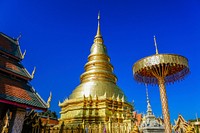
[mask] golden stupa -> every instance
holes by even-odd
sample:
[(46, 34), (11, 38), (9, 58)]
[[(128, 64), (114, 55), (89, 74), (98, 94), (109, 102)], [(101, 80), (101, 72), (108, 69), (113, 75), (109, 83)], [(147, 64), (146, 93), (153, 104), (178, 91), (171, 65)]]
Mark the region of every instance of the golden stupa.
[(123, 123), (125, 119), (126, 120), (131, 119), (131, 112), (134, 110), (131, 104), (127, 102), (126, 98), (123, 92), (116, 84), (117, 78), (113, 72), (113, 66), (111, 65), (109, 55), (108, 57), (107, 52), (100, 30), (100, 15), (98, 15), (98, 24), (97, 33), (94, 39), (94, 42), (90, 50), (90, 54), (88, 57), (88, 62), (84, 65), (85, 71), (80, 77), (81, 82), (80, 85), (75, 88), (70, 96), (61, 103), (59, 105), (61, 109), (59, 123), (60, 124), (64, 123), (65, 124), (89, 123), (89, 124), (94, 123), (98, 124), (99, 123), (104, 123), (110, 121), (119, 123)]

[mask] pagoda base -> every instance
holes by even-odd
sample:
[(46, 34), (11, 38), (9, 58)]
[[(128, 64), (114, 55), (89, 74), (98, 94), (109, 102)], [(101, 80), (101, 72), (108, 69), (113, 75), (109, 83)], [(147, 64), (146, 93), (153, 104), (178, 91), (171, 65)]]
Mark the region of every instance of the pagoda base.
[(78, 99), (67, 99), (62, 103), (58, 104), (61, 108), (61, 117), (59, 120), (59, 126), (65, 125), (65, 127), (74, 126), (80, 127), (84, 128), (92, 124), (101, 125), (102, 128), (105, 127), (108, 129), (109, 125), (109, 123), (126, 123), (129, 119), (130, 121), (132, 116), (131, 113), (133, 109), (132, 105), (124, 101), (124, 98), (122, 98), (116, 97), (118, 98), (111, 97), (109, 98), (105, 96), (98, 97), (94, 97), (90, 96), (91, 97), (85, 97)]

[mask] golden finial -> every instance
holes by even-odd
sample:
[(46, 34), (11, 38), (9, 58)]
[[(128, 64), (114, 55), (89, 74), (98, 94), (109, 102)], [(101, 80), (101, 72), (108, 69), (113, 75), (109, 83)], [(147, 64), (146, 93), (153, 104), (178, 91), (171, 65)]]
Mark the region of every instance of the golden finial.
[(68, 101), (69, 100), (67, 96), (64, 101)]
[(34, 78), (35, 70), (36, 72), (36, 68), (35, 66), (32, 72), (31, 77)]
[(156, 54), (158, 54), (157, 42), (156, 41), (156, 36), (154, 36), (154, 43), (156, 51)]
[(22, 58), (23, 60), (26, 54), (26, 49), (22, 55)]
[(105, 91), (104, 96), (106, 99), (107, 94)]
[(125, 102), (125, 98), (123, 94), (122, 101), (123, 102)]
[(101, 37), (100, 26), (100, 12), (99, 10), (98, 16), (97, 20), (98, 18), (98, 24), (97, 33), (95, 37), (96, 38), (101, 38), (102, 36)]
[(119, 95), (118, 93), (117, 100), (118, 101), (120, 101)]
[(98, 13), (98, 19), (100, 22), (100, 10)]
[(49, 107), (50, 109), (50, 104), (52, 97), (52, 93), (50, 91), (50, 95), (47, 101), (47, 105), (46, 103), (48, 109)]
[(115, 98), (115, 94), (113, 94), (112, 99), (113, 101)]

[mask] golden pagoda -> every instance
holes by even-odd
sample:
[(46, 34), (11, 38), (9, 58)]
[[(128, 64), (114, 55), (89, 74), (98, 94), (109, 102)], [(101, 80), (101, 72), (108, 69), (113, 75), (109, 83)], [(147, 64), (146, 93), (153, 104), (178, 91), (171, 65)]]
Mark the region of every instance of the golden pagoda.
[(94, 39), (94, 42), (90, 50), (90, 54), (88, 57), (88, 62), (84, 65), (85, 71), (80, 77), (81, 83), (75, 88), (70, 96), (61, 103), (59, 101), (59, 105), (61, 109), (59, 123), (59, 125), (64, 124), (64, 125), (75, 124), (90, 124), (94, 123), (96, 124), (110, 122), (122, 123), (126, 121), (131, 119), (131, 113), (133, 110), (133, 106), (129, 103), (128, 103), (126, 98), (123, 92), (116, 84), (117, 78), (113, 72), (113, 67), (110, 61), (100, 30), (100, 13), (98, 16), (98, 24), (97, 33)]

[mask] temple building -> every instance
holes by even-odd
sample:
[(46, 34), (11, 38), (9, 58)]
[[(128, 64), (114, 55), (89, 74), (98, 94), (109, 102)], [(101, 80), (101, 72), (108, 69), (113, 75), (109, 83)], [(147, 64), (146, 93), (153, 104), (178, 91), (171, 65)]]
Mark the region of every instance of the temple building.
[(54, 133), (53, 130), (52, 130), (54, 126), (58, 124), (57, 116), (55, 112), (50, 112), (52, 111), (48, 110), (45, 112), (37, 112), (33, 110), (29, 110), (28, 112), (27, 110), (25, 117), (23, 127), (23, 129), (21, 133), (46, 133), (52, 131)]
[(31, 75), (22, 64), (21, 62), (23, 59), (25, 54), (22, 54), (21, 51), (18, 40), (20, 38), (14, 39), (2, 33), (0, 33), (0, 131), (4, 132), (6, 130), (10, 133), (10, 132), (15, 133), (21, 133), (25, 115), (26, 111), (26, 109), (31, 109), (46, 110), (47, 108), (46, 104), (43, 100), (36, 92), (30, 84), (30, 82), (33, 78), (34, 72)]
[(178, 132), (179, 133), (185, 133), (186, 131), (187, 126), (189, 125), (185, 119), (184, 119), (182, 115), (179, 115), (176, 121), (175, 120), (175, 125), (173, 127), (174, 131)]
[(146, 86), (147, 101), (147, 112), (145, 116), (143, 118), (142, 122), (140, 126), (140, 130), (141, 129), (143, 133), (164, 133), (164, 126), (160, 124), (161, 123), (157, 120), (155, 116), (152, 112), (152, 107), (151, 109), (150, 101), (148, 95), (148, 89)]
[(179, 114), (177, 120), (174, 120), (175, 124), (173, 127), (174, 131), (177, 133), (200, 133), (200, 123), (198, 119), (198, 118), (195, 120), (190, 120), (187, 122), (183, 117), (181, 114)]
[(108, 122), (111, 123), (125, 123), (130, 126), (131, 121), (133, 108), (132, 104), (127, 101), (126, 97), (121, 89), (116, 85), (117, 79), (116, 75), (113, 72), (113, 67), (111, 63), (110, 64), (110, 59), (107, 53), (106, 47), (104, 44), (103, 38), (100, 31), (100, 15), (98, 15), (98, 24), (97, 33), (94, 39), (94, 42), (90, 50), (90, 54), (88, 57), (88, 62), (84, 65), (85, 71), (80, 77), (81, 83), (75, 88), (70, 96), (61, 103), (59, 103), (61, 110), (60, 114), (61, 116), (59, 120), (59, 124), (69, 125), (72, 124), (81, 124), (85, 127), (88, 124), (104, 124)]

